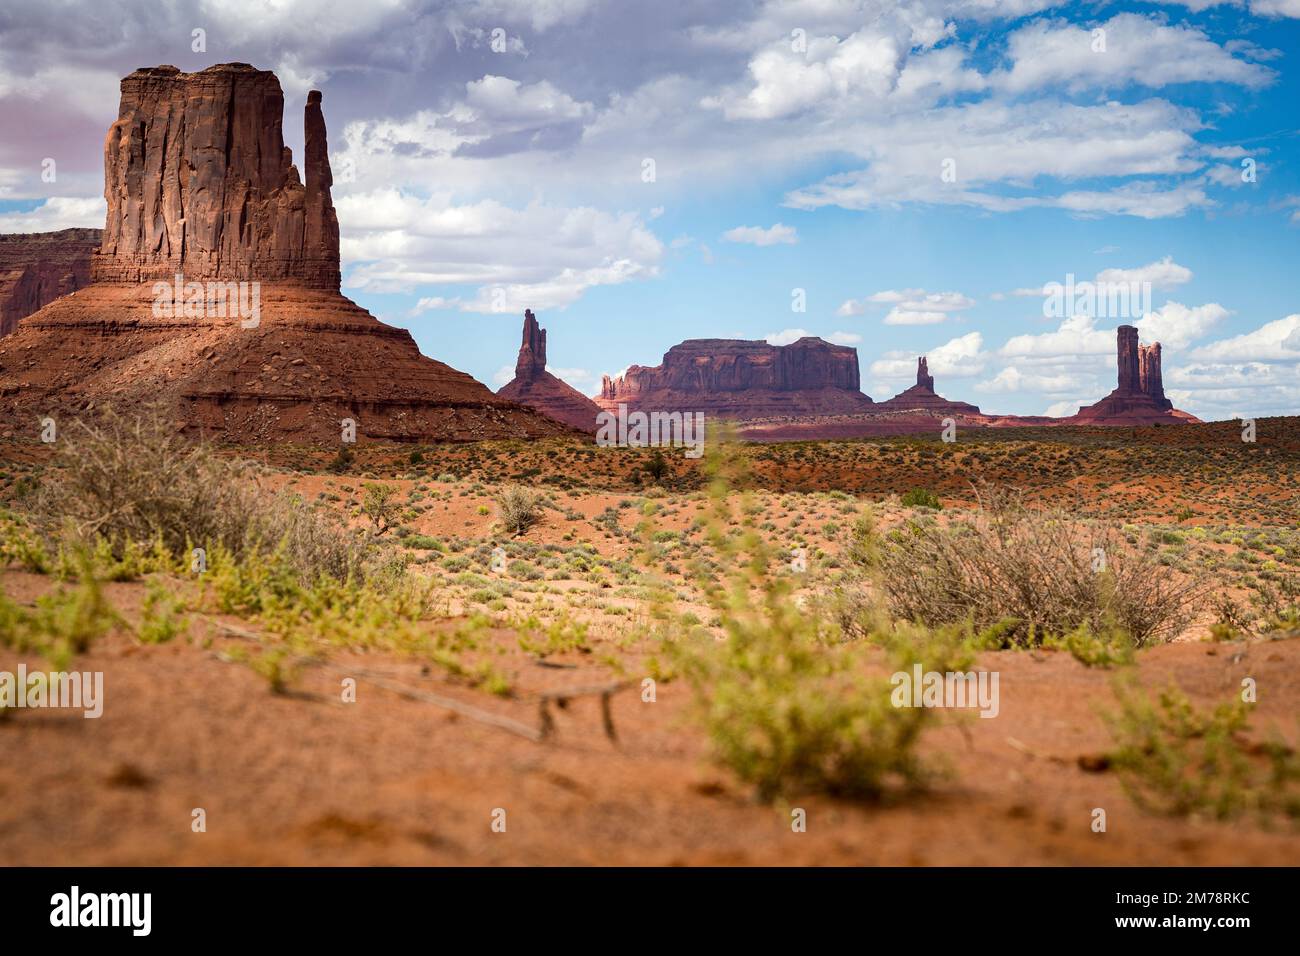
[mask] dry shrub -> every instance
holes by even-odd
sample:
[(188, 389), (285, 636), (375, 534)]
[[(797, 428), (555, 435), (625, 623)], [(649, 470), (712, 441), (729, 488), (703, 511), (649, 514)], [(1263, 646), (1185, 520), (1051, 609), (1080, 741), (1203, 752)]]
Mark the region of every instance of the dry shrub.
[[(941, 524), (932, 517), (914, 519), (885, 535), (877, 536), (869, 526), (861, 526), (848, 558), (874, 578), (891, 615), (930, 626), (969, 622), (978, 630), (992, 629), (1003, 645), (1029, 645), (1086, 628), (1096, 634), (1121, 629), (1137, 647), (1174, 636), (1185, 624), (1188, 607), (1202, 590), (1197, 583), (1180, 581), (1150, 553), (1129, 546), (1118, 529), (1075, 520), (1064, 512), (1029, 508), (1018, 492), (986, 487), (979, 489), (980, 508), (973, 516)], [(850, 618), (864, 607), (860, 580), (858, 600), (845, 602)]]
[(496, 499), (501, 518), (505, 527), (516, 535), (521, 534), (538, 521), (541, 517), (545, 494), (517, 485), (510, 485), (501, 490)]
[(46, 482), (24, 503), (31, 524), (53, 548), (69, 539), (107, 550), (118, 560), (134, 551), (159, 546), (188, 567), (191, 548), (222, 549), (238, 559), (252, 552), (279, 551), (305, 582), (325, 573), (341, 581), (372, 573), (382, 550), (342, 525), (340, 520), (288, 493), (271, 493), (260, 487), (256, 465), (223, 457), (209, 444), (191, 441), (180, 434), (162, 408), (149, 408), (130, 418), (108, 409), (93, 418), (73, 421), (60, 436), (58, 452)]

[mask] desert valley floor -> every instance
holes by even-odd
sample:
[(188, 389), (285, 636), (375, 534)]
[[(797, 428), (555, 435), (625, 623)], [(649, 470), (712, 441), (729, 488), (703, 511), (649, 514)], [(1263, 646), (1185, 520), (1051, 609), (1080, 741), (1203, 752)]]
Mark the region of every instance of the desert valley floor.
[[(113, 622), (71, 658), (70, 669), (104, 672), (105, 710), (98, 720), (65, 709), (0, 711), (0, 850), (11, 864), (896, 864), (1285, 864), (1300, 858), (1300, 836), (1288, 814), (1156, 813), (1133, 798), (1112, 764), (1116, 682), (1126, 678), (1152, 694), (1173, 684), (1200, 710), (1237, 697), (1245, 677), (1259, 687), (1242, 752), (1276, 743), (1294, 760), (1300, 699), (1300, 636), (1294, 582), (1300, 566), (1300, 418), (1260, 419), (1256, 443), (1242, 442), (1239, 422), (1164, 427), (968, 430), (954, 444), (914, 437), (738, 445), (748, 476), (724, 501), (770, 548), (789, 601), (815, 607), (841, 581), (852, 525), (867, 507), (884, 533), (921, 515), (944, 524), (974, 513), (980, 487), (1015, 486), (1030, 503), (1112, 527), (1176, 578), (1207, 587), (1181, 632), (1120, 662), (1061, 647), (978, 651), (974, 667), (1001, 674), (1000, 714), (986, 721), (972, 711), (940, 710), (917, 747), (937, 771), (927, 786), (871, 799), (791, 792), (765, 800), (721, 762), (695, 715), (699, 704), (666, 645), (718, 637), (723, 628), (698, 567), (723, 569), (707, 525), (712, 501), (704, 462), (569, 439), (448, 445), (360, 445), (348, 453), (289, 447), (223, 450), (222, 457), (252, 460), (247, 479), (269, 494), (288, 490), (362, 532), (371, 526), (399, 545), (429, 604), (402, 636), (352, 621), (353, 641), (216, 599), (205, 575), (145, 568), (106, 574), (101, 593)], [(49, 445), (0, 439), (0, 503), (18, 515), (60, 467)], [(74, 586), (22, 554), (16, 532), (0, 554), (0, 595), (21, 616)], [(519, 534), (503, 526), (499, 496), (513, 484), (545, 493), (540, 520)], [(0, 669), (49, 669), (36, 647), (0, 643)], [(387, 528), (367, 514), (367, 487), (392, 489)], [(868, 648), (860, 666), (884, 677), (891, 669), (884, 649)], [(941, 510), (903, 504), (917, 488), (936, 494)], [(1106, 809), (1106, 832), (1093, 830), (1096, 808)], [(339, 693), (346, 678), (355, 679), (355, 702)], [(790, 826), (795, 811), (806, 812), (806, 831)], [(206, 830), (191, 826), (201, 807)]]

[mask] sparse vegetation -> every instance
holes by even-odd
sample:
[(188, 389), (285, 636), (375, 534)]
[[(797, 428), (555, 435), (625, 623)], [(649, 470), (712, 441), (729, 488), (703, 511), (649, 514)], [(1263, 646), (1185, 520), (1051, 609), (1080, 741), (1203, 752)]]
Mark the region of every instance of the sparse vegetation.
[[(868, 579), (877, 583), (893, 616), (934, 626), (970, 621), (978, 630), (1001, 624), (1007, 645), (1035, 645), (1047, 637), (1061, 637), (1085, 626), (1095, 633), (1110, 633), (1117, 627), (1129, 635), (1135, 648), (1176, 633), (1200, 588), (1195, 582), (1175, 579), (1148, 552), (1129, 548), (1116, 528), (1078, 521), (1060, 511), (1031, 509), (1018, 493), (986, 487), (980, 493), (981, 508), (968, 518), (958, 518), (942, 524), (931, 518), (914, 519), (874, 540), (859, 541), (850, 552), (864, 578), (849, 587), (863, 586)], [(859, 535), (874, 538), (874, 530), (859, 528)]]
[(1142, 690), (1121, 681), (1116, 687), (1120, 710), (1106, 716), (1117, 746), (1109, 758), (1136, 803), (1154, 813), (1175, 816), (1198, 814), (1222, 820), (1249, 813), (1266, 819), (1280, 814), (1300, 821), (1300, 761), (1293, 748), (1279, 739), (1251, 742), (1249, 706), (1237, 697), (1208, 711), (1198, 709), (1174, 686), (1159, 692), (1154, 701)]

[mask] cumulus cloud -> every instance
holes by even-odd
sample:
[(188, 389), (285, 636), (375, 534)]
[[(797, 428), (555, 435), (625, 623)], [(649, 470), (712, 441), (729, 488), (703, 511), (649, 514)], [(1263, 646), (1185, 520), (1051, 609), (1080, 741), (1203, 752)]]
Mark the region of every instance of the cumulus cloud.
[(517, 311), (523, 308), (554, 308), (569, 305), (591, 287), (657, 276), (664, 245), (634, 213), (614, 214), (586, 207), (564, 208), (534, 202), (517, 209), (492, 200), (458, 205), (445, 194), (423, 197), (391, 189), (339, 198), (337, 205), (343, 230), (341, 249), (346, 269), (345, 288), (380, 292), (409, 291), (422, 286), (465, 285), (477, 287), (471, 297), (433, 297), (423, 300), (428, 308), (454, 308), (474, 312)]
[(768, 228), (744, 226), (731, 229), (723, 234), (723, 239), (730, 242), (766, 246), (778, 244), (794, 244), (798, 242), (797, 230), (793, 227), (785, 226), (779, 222)]
[(770, 332), (765, 335), (764, 339), (768, 344), (776, 346), (782, 346), (790, 344), (802, 338), (813, 335), (809, 331), (801, 328), (788, 328), (778, 332)]
[(23, 233), (52, 231), (77, 227), (104, 228), (107, 209), (103, 198), (87, 199), (64, 197), (53, 197), (43, 202), (28, 212), (0, 213), (0, 233)]
[[(1057, 208), (1080, 216), (1125, 215), (1149, 218), (1172, 217), (1211, 203), (1200, 185), (1175, 178), (1201, 168), (1193, 133), (1201, 126), (1196, 113), (1154, 98), (1131, 104), (1082, 105), (1050, 98), (1014, 103), (990, 100), (938, 108), (881, 124), (867, 152), (870, 166), (836, 174), (788, 193), (784, 202), (793, 208), (813, 210), (827, 206), (864, 209), (914, 202), (944, 205), (964, 205), (995, 212), (1012, 212), (1033, 208)], [(1102, 189), (1051, 189), (1051, 183), (1066, 184), (1072, 180), (1155, 175), (1162, 179), (1135, 179)]]
[(1079, 314), (1067, 317), (1056, 330), (1046, 333), (1017, 335), (1010, 338), (997, 352), (1006, 358), (1052, 359), (1076, 359), (1080, 357), (1110, 355), (1115, 352), (1115, 329), (1097, 329), (1095, 317)]
[(993, 377), (975, 385), (975, 390), (984, 393), (1032, 392), (1053, 395), (1073, 393), (1092, 382), (1093, 376), (1076, 372), (1066, 372), (1022, 371), (1017, 365), (1007, 365)]
[(1149, 312), (1134, 323), (1144, 341), (1150, 342), (1157, 341), (1167, 348), (1182, 349), (1203, 336), (1216, 324), (1229, 316), (1229, 311), (1216, 302), (1190, 308), (1171, 300), (1159, 309)]
[(1063, 20), (1040, 20), (1028, 24), (1011, 33), (1007, 43), (1011, 69), (994, 76), (994, 84), (1016, 94), (1060, 84), (1073, 92), (1092, 88), (1107, 89), (1132, 84), (1157, 88), (1179, 83), (1198, 82), (1221, 82), (1255, 89), (1269, 84), (1275, 76), (1272, 70), (1232, 54), (1194, 27), (1166, 24), (1137, 13), (1121, 13), (1096, 27), (1073, 24)]
[(1203, 361), (1252, 362), (1268, 361), (1277, 362), (1300, 361), (1300, 314), (1292, 314), (1281, 319), (1270, 322), (1250, 332), (1206, 344), (1192, 351), (1191, 359)]
[(873, 305), (886, 304), (893, 306), (882, 320), (887, 325), (928, 325), (942, 323), (957, 313), (974, 305), (974, 300), (958, 292), (946, 292), (930, 293), (923, 289), (906, 289), (902, 290), (883, 290), (859, 300), (848, 299), (837, 308), (836, 315), (848, 317), (863, 314)]
[(1165, 290), (1182, 285), (1191, 280), (1194, 275), (1191, 270), (1174, 262), (1171, 255), (1160, 260), (1143, 266), (1128, 269), (1118, 268), (1107, 268), (1096, 274), (1096, 282), (1100, 284), (1149, 283), (1153, 289)]
[(891, 380), (914, 380), (918, 356), (925, 355), (930, 373), (935, 376), (954, 377), (967, 377), (983, 374), (988, 356), (983, 347), (983, 336), (978, 332), (972, 332), (948, 341), (937, 347), (920, 351), (890, 350), (870, 365), (870, 373), (877, 378)]

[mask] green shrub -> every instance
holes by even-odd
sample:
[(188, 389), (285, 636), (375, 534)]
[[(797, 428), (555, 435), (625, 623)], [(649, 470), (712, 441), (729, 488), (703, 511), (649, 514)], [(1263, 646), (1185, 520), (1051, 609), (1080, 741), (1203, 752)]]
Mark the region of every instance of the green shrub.
[(920, 507), (938, 510), (942, 509), (942, 505), (937, 495), (933, 492), (926, 489), (911, 489), (902, 496), (901, 502), (904, 507)]
[(1160, 692), (1154, 703), (1145, 692), (1125, 681), (1115, 684), (1121, 710), (1105, 716), (1117, 746), (1109, 758), (1131, 798), (1144, 809), (1161, 815), (1178, 816), (1201, 814), (1223, 820), (1251, 813), (1265, 819), (1277, 814), (1300, 820), (1300, 760), (1293, 749), (1278, 739), (1255, 745), (1248, 740), (1250, 706), (1236, 697), (1207, 711), (1197, 710), (1175, 686)]
[[(715, 758), (752, 785), (762, 799), (816, 792), (877, 799), (896, 787), (921, 787), (934, 773), (917, 755), (915, 745), (934, 713), (923, 708), (893, 706), (889, 679), (868, 676), (868, 645), (834, 640), (839, 632), (817, 610), (798, 606), (785, 577), (769, 574), (770, 551), (746, 517), (741, 536), (731, 536), (726, 529), (733, 520), (730, 489), (738, 483), (738, 465), (714, 443), (708, 466), (713, 478), (711, 519), (707, 529), (711, 543), (721, 551), (731, 572), (721, 579), (698, 561), (697, 574), (724, 633), (719, 638), (695, 628), (673, 645), (674, 666), (693, 686), (696, 712), (710, 740)], [(924, 655), (927, 666), (949, 669), (956, 643), (946, 643), (948, 660), (901, 638), (889, 654), (895, 667), (905, 670)]]
[(95, 640), (104, 635), (120, 622), (120, 618), (104, 598), (100, 582), (94, 575), (89, 556), (83, 555), (81, 577), (75, 587), (60, 586), (57, 590), (38, 599), (34, 608), (30, 610), (17, 604), (0, 592), (0, 643), (20, 653), (30, 651), (40, 654), (58, 671), (66, 670), (75, 655), (86, 651)]

